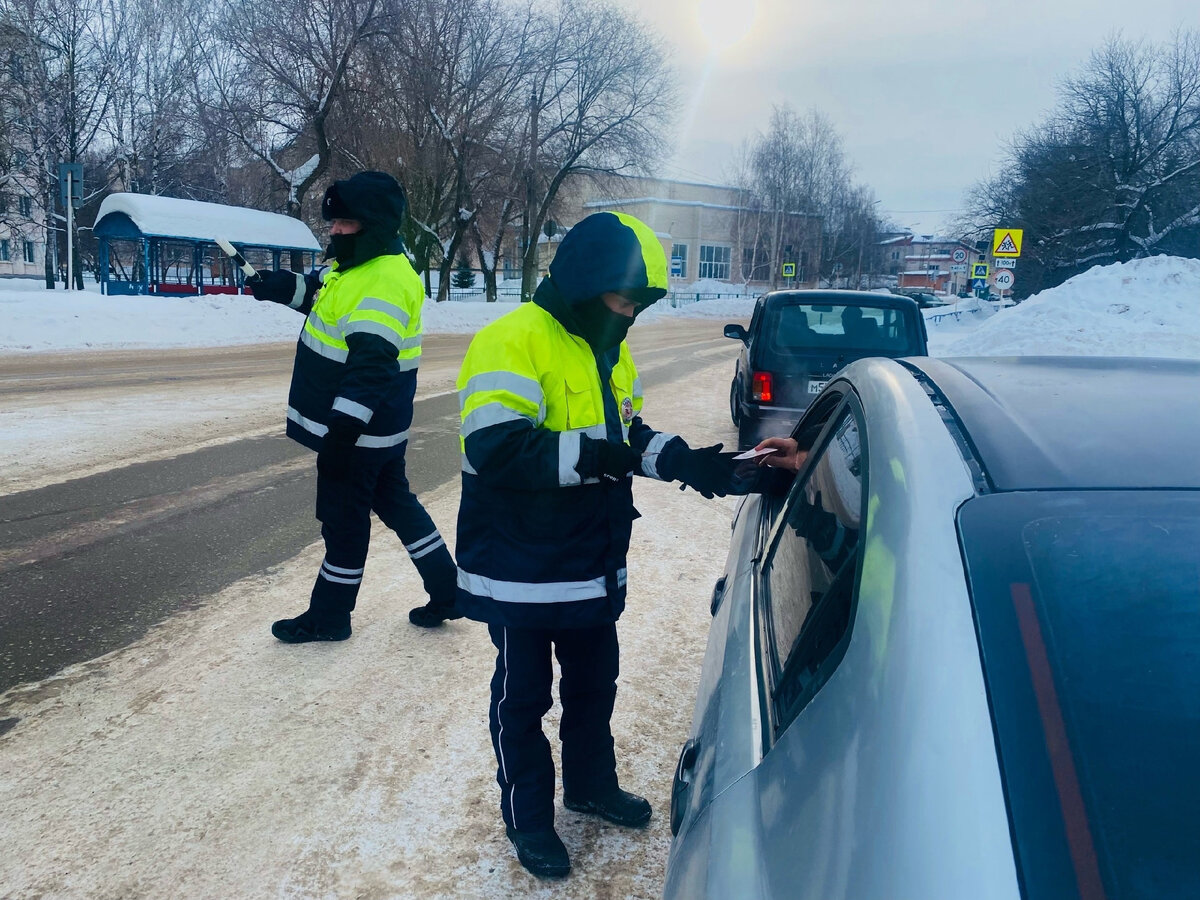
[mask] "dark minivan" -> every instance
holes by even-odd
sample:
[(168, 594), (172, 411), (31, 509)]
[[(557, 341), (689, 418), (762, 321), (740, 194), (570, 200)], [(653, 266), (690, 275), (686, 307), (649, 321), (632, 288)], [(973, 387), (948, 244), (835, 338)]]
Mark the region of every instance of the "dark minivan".
[(855, 360), (867, 357), (927, 356), (927, 335), (923, 316), (916, 302), (905, 296), (859, 291), (799, 290), (770, 292), (758, 298), (748, 330), (739, 324), (725, 325), (724, 336), (743, 341), (744, 347), (737, 361), (730, 396), (731, 415), (739, 430), (739, 449), (751, 448), (764, 437), (787, 434), (833, 374)]

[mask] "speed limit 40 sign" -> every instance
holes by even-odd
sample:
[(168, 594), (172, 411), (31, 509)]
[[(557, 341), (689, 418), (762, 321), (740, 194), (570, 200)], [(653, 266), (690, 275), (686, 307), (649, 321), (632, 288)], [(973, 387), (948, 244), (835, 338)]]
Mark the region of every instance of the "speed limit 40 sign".
[(1014, 276), (1011, 270), (998, 270), (994, 279), (995, 286), (1003, 291), (1011, 290), (1015, 282)]

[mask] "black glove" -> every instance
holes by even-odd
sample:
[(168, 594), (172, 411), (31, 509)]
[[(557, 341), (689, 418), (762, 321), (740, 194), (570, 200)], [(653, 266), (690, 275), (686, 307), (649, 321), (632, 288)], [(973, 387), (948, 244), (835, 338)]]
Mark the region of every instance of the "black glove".
[(362, 430), (351, 419), (337, 418), (329, 427), (317, 456), (317, 469), (320, 477), (333, 481), (345, 481), (349, 479), (353, 469), (355, 443)]
[(715, 496), (724, 496), (733, 490), (738, 462), (733, 459), (734, 453), (721, 454), (722, 444), (693, 450), (681, 440), (678, 444), (671, 442), (660, 457), (658, 468), (660, 473), (672, 480), (681, 481), (681, 491), (686, 487), (691, 487), (710, 500)]
[(580, 456), (575, 468), (581, 478), (600, 477), (613, 481), (617, 481), (625, 477), (631, 472), (640, 470), (642, 462), (642, 454), (627, 444), (591, 438), (585, 435), (580, 437)]
[(290, 306), (295, 300), (298, 289), (303, 297), (303, 276), (287, 270), (267, 270), (257, 272), (254, 276), (247, 278), (245, 283), (258, 301), (270, 301)]

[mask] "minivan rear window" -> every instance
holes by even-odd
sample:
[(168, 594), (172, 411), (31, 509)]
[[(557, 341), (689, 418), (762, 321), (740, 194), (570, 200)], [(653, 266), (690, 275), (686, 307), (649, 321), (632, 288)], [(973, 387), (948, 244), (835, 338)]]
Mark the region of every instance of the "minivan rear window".
[(874, 355), (894, 356), (915, 355), (921, 353), (915, 323), (903, 310), (838, 304), (781, 304), (767, 308), (760, 332), (765, 350), (773, 356), (781, 357), (818, 354), (867, 356)]

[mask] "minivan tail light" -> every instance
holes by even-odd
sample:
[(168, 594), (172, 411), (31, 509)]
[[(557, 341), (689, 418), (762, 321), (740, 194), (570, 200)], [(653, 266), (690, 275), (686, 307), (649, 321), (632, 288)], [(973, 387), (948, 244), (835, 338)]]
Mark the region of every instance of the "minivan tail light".
[(773, 402), (773, 381), (771, 373), (767, 372), (754, 372), (752, 380), (752, 399), (758, 402), (767, 403)]

